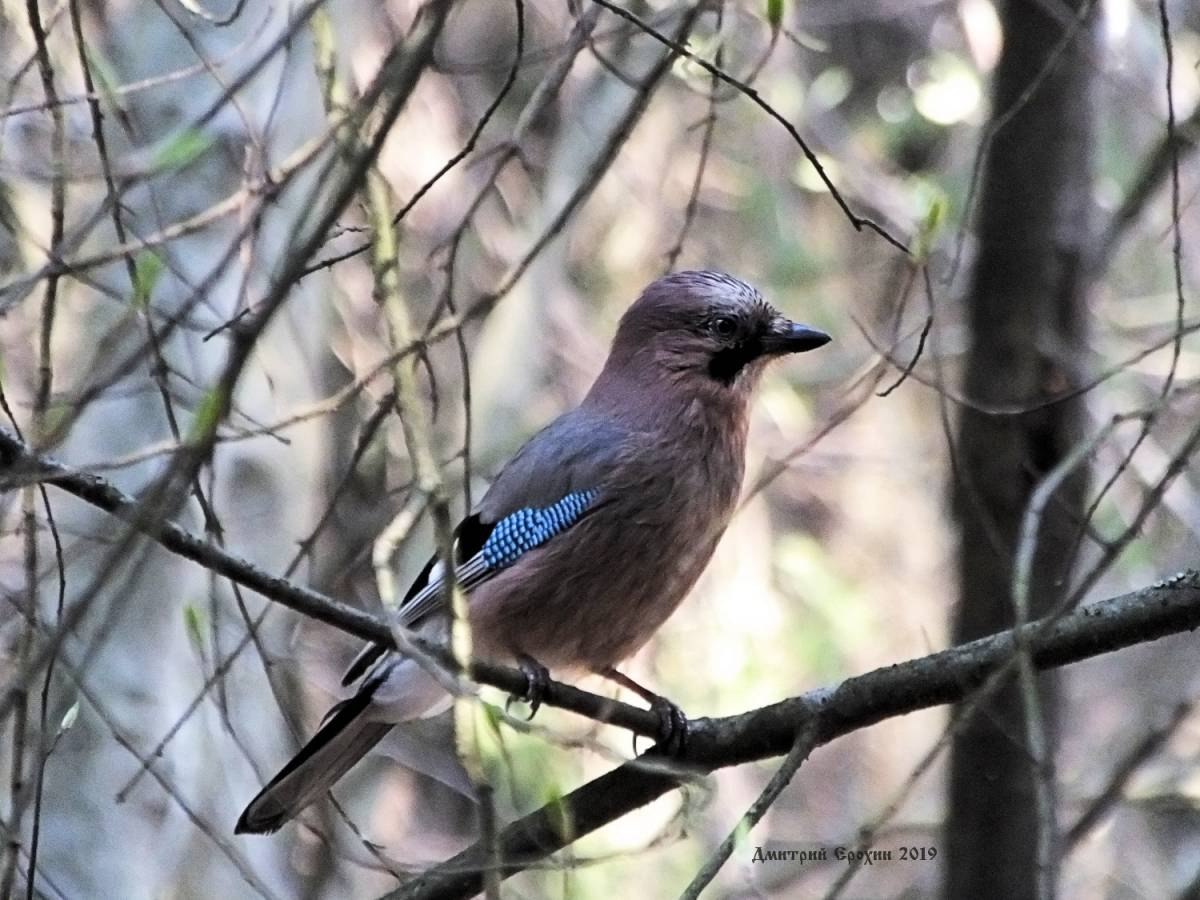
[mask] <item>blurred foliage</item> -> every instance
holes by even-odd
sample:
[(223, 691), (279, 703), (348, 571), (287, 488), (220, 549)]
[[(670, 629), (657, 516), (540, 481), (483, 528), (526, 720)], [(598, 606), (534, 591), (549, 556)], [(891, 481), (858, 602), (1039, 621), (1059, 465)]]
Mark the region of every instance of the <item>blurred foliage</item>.
[[(677, 60), (597, 187), (496, 307), (463, 327), (468, 379), (453, 339), (428, 347), (422, 362), (435, 439), (451, 483), (469, 482), (476, 500), (500, 464), (534, 431), (579, 400), (598, 368), (620, 314), (681, 241), (676, 268), (724, 268), (757, 284), (785, 312), (835, 334), (830, 348), (773, 369), (755, 408), (746, 484), (786, 457), (790, 463), (743, 507), (696, 592), (628, 671), (698, 716), (738, 712), (941, 647), (955, 582), (946, 427), (957, 409), (928, 383), (955, 384), (964, 341), (961, 304), (973, 253), (968, 203), (1002, 35), (990, 0), (888, 4), (752, 0), (703, 17), (688, 48), (750, 86), (801, 133), (849, 204), (905, 240), (930, 271), (934, 294), (901, 293), (910, 265), (883, 241), (850, 225), (783, 126), (693, 61)], [(212, 485), (230, 548), (280, 572), (323, 520), (294, 577), (371, 605), (370, 543), (407, 499), (412, 476), (395, 416), (364, 436), (391, 387), (380, 378), (337, 410), (311, 410), (374, 369), (390, 350), (362, 256), (308, 275), (244, 377), (205, 489)], [(138, 235), (150, 234), (241, 189), (257, 166), (277, 166), (327, 124), (305, 36), (200, 128), (190, 124), (286, 19), (254, 2), (230, 29), (128, 0), (90, 6), (88, 51), (120, 164), (161, 177), (130, 201)], [(526, 123), (518, 158), (505, 167), (466, 228), (457, 229), (575, 23), (567, 3), (526, 2), (525, 59), (472, 156), (432, 187), (399, 226), (402, 291), (418, 326), (472, 306), (504, 281), (588, 173), (659, 45), (605, 14), (550, 107)], [(210, 387), (233, 322), (262, 295), (322, 185), (308, 172), (241, 237), (228, 222), (135, 255), (132, 285), (118, 264), (65, 283), (54, 398), (79, 397), (141, 332), (115, 317), (111, 296), (124, 297), (160, 327), (205, 288), (169, 347), (172, 389), (192, 412), (185, 435), (213, 429), (227, 399)], [(835, 866), (793, 872), (750, 864), (754, 845), (853, 842), (942, 733), (942, 711), (887, 722), (818, 753), (730, 862), (712, 896), (741, 896), (759, 881), (766, 896), (818, 896), (841, 871)], [(580, 898), (675, 896), (755, 797), (772, 769), (747, 765), (653, 804), (580, 843), (553, 868), (514, 879), (513, 895)], [(267, 629), (265, 660), (245, 656), (232, 670), (238, 701), (213, 707), (168, 759), (225, 829), (250, 786), (287, 754), (281, 706), (309, 733), (328, 695), (305, 686), (335, 681), (338, 661), (307, 662), (288, 684), (263, 674), (288, 655), (290, 625)], [(465, 0), (452, 16), (437, 59), (388, 139), (379, 161), (399, 209), (462, 147), (504, 83), (517, 43), (511, 3)], [(1163, 133), (1162, 60), (1153, 3), (1110, 0), (1097, 65), (1101, 133), (1095, 203), (1102, 221), (1113, 214)], [(1091, 303), (1094, 360), (1105, 369), (1169, 333), (1175, 314), (1168, 208), (1159, 194), (1106, 264)], [(1122, 742), (1195, 681), (1195, 661), (1174, 647), (1170, 678), (1138, 652), (1081, 668), (1072, 690), (1092, 713), (1067, 737), (1060, 765), (1068, 805), (1096, 793), (1095, 750)], [(143, 609), (170, 611), (169, 630), (192, 647), (149, 695), (118, 689), (141, 750), (150, 751), (215, 663), (246, 632), (239, 605), (216, 580), (167, 572)], [(502, 723), (483, 745), (504, 819), (560, 797), (630, 753), (629, 737), (544, 709), (532, 725), (605, 745), (608, 754), (554, 746)], [(0, 174), (0, 272), (37, 268), (47, 248), (48, 120), (34, 111), (6, 118)], [(372, 896), (393, 882), (330, 817), (333, 851), (301, 828), (245, 850), (291, 896)], [(365, 834), (401, 860), (449, 856), (470, 817), (437, 789), (385, 771), (352, 793), (377, 805)], [(156, 448), (167, 436), (145, 364), (104, 396), (133, 404), (72, 423), (75, 440), (56, 450), (75, 463), (109, 462)], [(1097, 591), (1114, 594), (1193, 562), (1200, 547), (1200, 485), (1191, 471)], [(340, 73), (361, 92), (392, 39), (411, 25), (415, 2), (330, 4)], [(1123, 473), (1091, 525), (1103, 537), (1125, 526), (1197, 402), (1190, 392), (1129, 467), (1115, 445), (1099, 456), (1097, 480)], [(142, 803), (170, 822), (171, 855), (149, 892), (212, 897), (211, 872), (245, 891), (237, 873), (152, 786)], [(26, 302), (0, 321), (0, 379), (22, 416), (35, 386), (38, 306)], [(1088, 396), (1094, 422), (1155, 400), (1170, 350), (1128, 367)], [(1193, 4), (1174, 2), (1177, 114), (1184, 121), (1200, 102), (1200, 24)], [(71, 160), (88, 174), (71, 183), (73, 222), (102, 199), (84, 104), (71, 105)], [(1125, 877), (1109, 832), (1071, 858), (1067, 897)], [(930, 312), (938, 324), (911, 378), (884, 399), (867, 390), (879, 346), (908, 361)], [(867, 871), (853, 886), (857, 896), (930, 896), (938, 871), (930, 867)], [(11, 61), (32, 58), (28, 34), (5, 30), (10, 105), (40, 101), (38, 81)], [(917, 782), (895, 823), (926, 836), (940, 812), (937, 778)], [(1184, 160), (1184, 247), (1200, 247), (1195, 161)], [(361, 245), (366, 216), (352, 204), (321, 259)], [(401, 577), (416, 571), (433, 544), (424, 522), (402, 548)], [(123, 647), (158, 667), (174, 658), (145, 621), (146, 636)], [(114, 834), (142, 811), (94, 788)], [(21, 541), (11, 509), (3, 559), (11, 587), (19, 582)], [(68, 556), (112, 539), (105, 526), (88, 522), (71, 534)], [(1200, 368), (1194, 342), (1183, 345), (1178, 378), (1191, 390)], [(54, 43), (70, 94), (81, 93), (72, 48)], [(80, 726), (61, 741), (73, 764), (91, 765)], [(1198, 755), (1195, 747), (1171, 752), (1167, 791)], [(122, 86), (191, 66), (194, 74), (123, 94)], [(664, 28), (672, 4), (626, 3)], [(1138, 873), (1141, 895), (1166, 896), (1165, 875)], [(295, 415), (309, 416), (272, 439), (255, 430)], [(1200, 281), (1192, 252), (1184, 260), (1190, 299)], [(194, 38), (220, 78), (207, 73), (182, 35)], [(463, 475), (462, 443), (471, 422), (470, 472)], [(113, 235), (97, 232), (87, 250), (110, 249)], [(142, 485), (156, 461), (121, 476)], [(5, 21), (23, 21), (24, 11), (7, 2)], [(50, 838), (46, 860), (70, 856)], [(877, 389), (900, 377), (890, 365)]]

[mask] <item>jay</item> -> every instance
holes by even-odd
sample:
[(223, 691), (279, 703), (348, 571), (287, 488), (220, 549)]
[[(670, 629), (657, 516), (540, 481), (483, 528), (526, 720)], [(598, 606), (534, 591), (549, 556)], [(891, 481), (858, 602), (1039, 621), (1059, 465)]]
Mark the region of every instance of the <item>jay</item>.
[[(720, 272), (694, 271), (671, 274), (652, 283), (622, 317), (605, 365), (582, 402), (534, 435), (503, 468), (488, 491), (455, 531), (455, 580), (467, 594), (474, 655), (479, 658), (522, 666), (533, 705), (548, 672), (602, 674), (637, 692), (660, 714), (664, 741), (687, 727), (677, 707), (622, 675), (614, 667), (640, 648), (675, 610), (705, 568), (736, 507), (743, 476), (749, 400), (768, 361), (784, 355), (816, 349), (830, 341), (828, 334), (786, 319), (746, 282)], [(342, 682), (357, 692), (331, 709), (317, 733), (250, 803), (236, 824), (237, 833), (272, 833), (321, 796), (396, 725), (435, 714), (449, 706), (449, 694), (416, 662), (380, 645), (368, 645), (351, 665)], [(444, 579), (435, 555), (413, 583), (397, 613), (399, 624), (434, 640), (446, 641), (450, 621)]]

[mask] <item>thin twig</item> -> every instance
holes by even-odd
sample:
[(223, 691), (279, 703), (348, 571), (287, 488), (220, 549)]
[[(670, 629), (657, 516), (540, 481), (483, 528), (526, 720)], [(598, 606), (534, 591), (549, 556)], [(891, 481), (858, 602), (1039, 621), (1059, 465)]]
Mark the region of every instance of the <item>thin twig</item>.
[(1174, 55), (1166, 0), (1159, 0), (1158, 5), (1166, 65), (1165, 82), (1165, 96), (1167, 108), (1166, 138), (1171, 154), (1171, 216), (1173, 236), (1172, 256), (1174, 281), (1176, 296), (1176, 324), (1171, 363), (1161, 393), (1164, 398), (1169, 394), (1174, 381), (1182, 349), (1185, 303), (1182, 268), (1182, 238), (1180, 220), (1180, 184), (1178, 143), (1175, 139), (1176, 118), (1173, 94), (1174, 68)]
[(956, 239), (953, 259), (941, 283), (949, 285), (954, 282), (962, 262), (967, 232), (971, 227), (976, 199), (983, 172), (996, 137), (1029, 102), (1053, 72), (1085, 24), (1097, 0), (1087, 0), (1068, 21), (1058, 42), (1047, 55), (1044, 63), (1009, 107), (1001, 113), (992, 117), (979, 142)]
[(690, 60), (710, 74), (737, 90), (783, 126), (817, 173), (822, 182), (856, 231), (861, 231), (865, 227), (877, 234), (894, 247), (906, 254), (910, 252), (903, 242), (896, 238), (884, 227), (869, 218), (858, 215), (850, 207), (828, 175), (817, 155), (808, 145), (794, 125), (771, 105), (765, 101), (754, 87), (732, 76), (717, 66), (695, 55), (678, 39), (670, 38), (633, 13), (607, 0), (591, 0), (610, 12), (632, 23), (649, 36), (669, 47), (677, 54)]
[(809, 716), (804, 725), (798, 732), (795, 742), (782, 763), (772, 776), (767, 785), (732, 830), (697, 873), (680, 896), (680, 900), (698, 900), (701, 893), (711, 882), (731, 855), (735, 848), (758, 823), (788, 785), (800, 767), (815, 747), (816, 730), (813, 718)]
[[(1018, 682), (1025, 722), (1025, 739), (1033, 767), (1038, 829), (1036, 845), (1037, 889), (1040, 899), (1047, 900), (1053, 896), (1058, 862), (1056, 812), (1052, 760), (1041, 700), (1028, 646), (1018, 641), (1017, 654)], [(1048, 472), (1031, 495), (1022, 520), (1015, 554), (1012, 587), (1013, 623), (1019, 635), (1021, 627), (1030, 621), (1031, 597), (1035, 555), (1039, 544), (1038, 534), (1048, 505), (1061, 485), (1088, 461), (1096, 450), (1126, 417), (1117, 417), (1087, 440), (1079, 443)]]
[[(66, 194), (65, 126), (63, 113), (57, 102), (56, 75), (47, 44), (47, 37), (37, 0), (26, 0), (26, 15), (35, 42), (36, 56), (44, 97), (49, 106), (52, 123), (50, 156), (53, 173), (51, 188), (51, 226), (50, 253), (57, 254), (63, 241)], [(58, 301), (59, 277), (52, 276), (46, 280), (38, 338), (38, 368), (32, 415), (32, 435), (35, 442), (43, 441), (53, 387), (52, 340)], [(18, 657), (22, 666), (29, 665), (38, 614), (38, 550), (35, 507), (37, 493), (30, 487), (24, 497), (26, 537), (25, 558), (27, 584), (26, 601), (29, 618), (21, 638)], [(17, 841), (24, 804), (21, 800), (28, 733), (28, 683), (17, 687), (13, 734), (11, 833)], [(40, 824), (43, 776), (41, 757), (39, 752), (35, 760), (35, 810), (27, 878), (27, 893), (32, 895), (38, 848), (36, 837), (40, 835)], [(19, 843), (11, 845), (0, 881), (0, 896), (11, 897)], [(44, 723), (46, 714), (44, 703), (38, 719)], [(54, 661), (52, 657), (47, 668), (46, 681)]]
[[(717, 110), (719, 81), (716, 75), (710, 75), (711, 81), (707, 99), (707, 112), (702, 122), (702, 132), (699, 155), (681, 225), (675, 242), (666, 254), (665, 273), (673, 272), (693, 223), (699, 206), (699, 197), (705, 174), (718, 120)], [(717, 49), (714, 62), (717, 68), (722, 67), (724, 47), (722, 43)], [(724, 17), (724, 6), (720, 4), (717, 8), (717, 29), (719, 33)]]
[(1163, 747), (1176, 732), (1195, 706), (1193, 700), (1177, 704), (1166, 722), (1150, 731), (1115, 765), (1105, 786), (1063, 836), (1061, 853), (1064, 858), (1093, 830), (1116, 803), (1121, 800), (1125, 787), (1141, 766)]
[[(943, 704), (959, 702), (1011, 665), (1016, 638), (1010, 630), (916, 660), (888, 667), (739, 716), (694, 720), (686, 757), (686, 771), (694, 774), (788, 753), (802, 727), (814, 727), (816, 747), (890, 717)], [(1158, 584), (1094, 605), (1051, 622), (1044, 620), (1027, 625), (1020, 639), (1029, 641), (1038, 669), (1054, 668), (1140, 642), (1200, 625), (1200, 572), (1186, 572)], [(650, 765), (645, 755), (578, 788), (570, 794), (509, 825), (500, 835), (503, 857), (501, 874), (507, 877), (678, 786), (684, 773)], [(445, 900), (468, 897), (479, 891), (485, 855), (477, 844), (385, 896), (389, 900)]]

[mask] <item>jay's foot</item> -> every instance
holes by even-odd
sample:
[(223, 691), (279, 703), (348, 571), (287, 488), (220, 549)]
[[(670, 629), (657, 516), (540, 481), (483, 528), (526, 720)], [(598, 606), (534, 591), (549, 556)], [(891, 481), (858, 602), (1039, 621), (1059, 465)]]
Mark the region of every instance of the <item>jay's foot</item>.
[[(526, 686), (522, 695), (515, 698), (530, 703), (530, 712), (527, 720), (531, 720), (539, 709), (551, 680), (549, 670), (543, 665), (528, 655), (520, 654), (517, 658), (519, 668), (526, 678)], [(516, 695), (508, 697), (510, 704)]]
[[(666, 698), (646, 688), (614, 668), (610, 667), (598, 673), (632, 691), (650, 704), (651, 712), (655, 713), (659, 720), (659, 725), (656, 734), (656, 744), (667, 756), (680, 756), (685, 752), (690, 727), (689, 720), (678, 705)], [(636, 734), (634, 740), (634, 750), (636, 754)]]
[(685, 752), (690, 728), (689, 720), (680, 707), (665, 697), (656, 694), (650, 702), (650, 709), (659, 717), (659, 724), (656, 736), (657, 746), (661, 747), (666, 756), (679, 757)]

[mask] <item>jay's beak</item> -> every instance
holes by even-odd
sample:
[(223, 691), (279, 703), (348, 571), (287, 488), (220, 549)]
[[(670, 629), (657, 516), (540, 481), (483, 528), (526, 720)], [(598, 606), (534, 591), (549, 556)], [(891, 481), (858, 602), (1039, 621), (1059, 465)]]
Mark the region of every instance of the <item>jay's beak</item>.
[(764, 352), (770, 355), (780, 355), (814, 350), (830, 342), (831, 336), (819, 330), (782, 318), (774, 320), (769, 330), (763, 336), (761, 341)]

